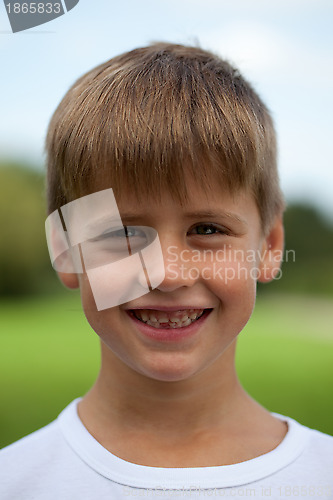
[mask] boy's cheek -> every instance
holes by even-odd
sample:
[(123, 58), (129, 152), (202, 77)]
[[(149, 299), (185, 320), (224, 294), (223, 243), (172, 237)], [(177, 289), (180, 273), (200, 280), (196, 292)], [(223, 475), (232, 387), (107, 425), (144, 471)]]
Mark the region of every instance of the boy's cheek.
[(234, 259), (223, 262), (216, 261), (208, 265), (201, 267), (200, 272), (202, 279), (208, 283), (211, 282), (221, 287), (232, 288), (243, 287), (247, 283), (252, 287), (252, 283), (256, 281), (258, 276), (258, 269), (256, 263), (240, 259)]
[(121, 262), (112, 263), (108, 266), (99, 267), (87, 271), (87, 278), (96, 306), (99, 311), (120, 305), (142, 296), (149, 292), (149, 287), (140, 260), (139, 254), (132, 254), (130, 263), (127, 258), (125, 262)]
[(142, 296), (150, 292), (143, 270), (142, 273), (135, 272), (136, 268), (131, 270), (127, 265), (126, 273), (121, 271), (119, 267), (120, 272), (116, 274), (107, 270), (103, 267), (94, 269), (79, 275), (80, 291), (82, 304), (85, 311), (101, 316), (103, 312), (119, 306), (131, 300)]

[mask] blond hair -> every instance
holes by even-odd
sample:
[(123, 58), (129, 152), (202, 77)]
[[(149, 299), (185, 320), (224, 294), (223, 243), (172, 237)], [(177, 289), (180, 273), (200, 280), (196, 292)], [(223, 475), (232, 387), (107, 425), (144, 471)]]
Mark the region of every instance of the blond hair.
[(261, 217), (263, 230), (267, 231), (275, 217), (283, 211), (283, 198), (280, 190), (276, 161), (276, 139), (272, 119), (265, 105), (251, 86), (231, 64), (210, 52), (194, 47), (165, 43), (155, 43), (150, 46), (134, 50), (115, 57), (85, 74), (71, 87), (57, 108), (50, 122), (46, 141), (48, 213), (72, 200), (95, 191), (97, 179), (107, 179), (108, 187), (112, 187), (117, 195), (129, 187), (139, 200), (148, 196), (159, 197), (161, 190), (168, 189), (179, 203), (187, 199), (186, 174), (192, 175), (207, 192), (213, 183), (234, 192), (241, 188), (248, 188), (253, 192)]

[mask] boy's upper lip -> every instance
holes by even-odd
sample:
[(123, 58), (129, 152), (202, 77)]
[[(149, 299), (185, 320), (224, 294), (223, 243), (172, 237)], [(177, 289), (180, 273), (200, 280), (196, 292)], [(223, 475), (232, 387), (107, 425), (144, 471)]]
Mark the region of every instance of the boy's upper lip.
[(214, 308), (210, 305), (204, 305), (200, 304), (200, 305), (191, 304), (187, 305), (181, 304), (176, 304), (171, 306), (167, 306), (155, 304), (146, 304), (148, 305), (144, 305), (132, 307), (126, 307), (123, 309), (128, 310), (149, 309), (153, 310), (168, 311), (190, 310), (191, 309), (212, 309)]

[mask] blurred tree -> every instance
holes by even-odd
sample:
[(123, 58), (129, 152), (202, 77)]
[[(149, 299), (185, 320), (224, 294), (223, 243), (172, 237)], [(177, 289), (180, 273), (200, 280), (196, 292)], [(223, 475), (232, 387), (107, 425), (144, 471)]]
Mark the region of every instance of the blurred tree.
[[(302, 203), (297, 203), (289, 205), (285, 213), (284, 219), (285, 231), (285, 256), (282, 268), (282, 278), (275, 282), (268, 290), (276, 292), (285, 291), (315, 294), (328, 294), (333, 296), (333, 227), (324, 216), (312, 206)], [(260, 286), (260, 290), (266, 288)]]
[(303, 262), (319, 258), (328, 258), (333, 265), (333, 228), (314, 207), (304, 204), (292, 204), (286, 211), (284, 219), (286, 234), (286, 247), (295, 249), (297, 253), (297, 259)]
[(39, 292), (55, 280), (49, 260), (44, 231), (45, 211), (44, 188), (44, 177), (42, 172), (14, 164), (0, 164), (0, 171), (0, 295), (18, 295)]

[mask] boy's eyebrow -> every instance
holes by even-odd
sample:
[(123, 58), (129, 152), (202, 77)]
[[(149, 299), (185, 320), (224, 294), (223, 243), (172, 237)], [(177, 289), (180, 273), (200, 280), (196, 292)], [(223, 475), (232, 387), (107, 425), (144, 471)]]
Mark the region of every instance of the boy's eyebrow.
[(195, 212), (190, 212), (183, 215), (188, 218), (222, 218), (229, 219), (248, 225), (247, 221), (238, 215), (234, 213), (228, 212), (203, 211), (202, 211), (193, 211)]
[(89, 232), (89, 231), (99, 229), (101, 230), (106, 229), (111, 225), (112, 226), (114, 225), (115, 227), (120, 228), (121, 224), (121, 220), (117, 217), (113, 216), (106, 216), (106, 215), (101, 217), (94, 220), (88, 222), (85, 226), (85, 230)]
[[(221, 218), (235, 221), (244, 224), (248, 227), (248, 224), (246, 220), (242, 218), (238, 215), (234, 213), (228, 212), (220, 212), (204, 210), (205, 211), (194, 211), (183, 214), (183, 216), (189, 219), (196, 218), (200, 219), (211, 218)], [(147, 215), (143, 213), (142, 214), (138, 213), (128, 213), (122, 212), (120, 213), (122, 221), (131, 222), (144, 218)]]

